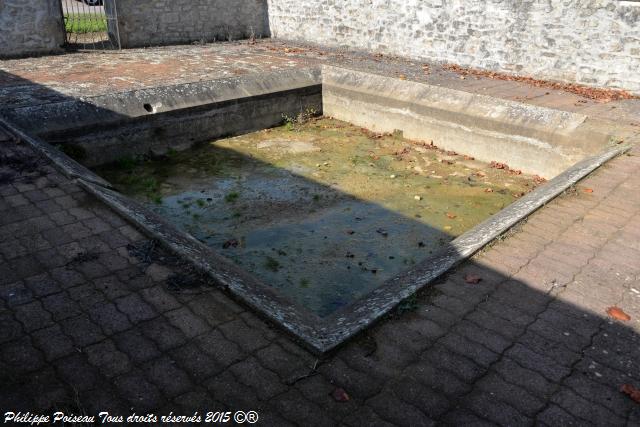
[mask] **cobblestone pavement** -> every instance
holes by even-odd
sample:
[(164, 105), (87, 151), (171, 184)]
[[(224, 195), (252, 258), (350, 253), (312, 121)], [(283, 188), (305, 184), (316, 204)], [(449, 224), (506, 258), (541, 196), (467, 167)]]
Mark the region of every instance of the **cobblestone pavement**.
[[(186, 414), (219, 410), (256, 410), (263, 425), (399, 425), (462, 424), (640, 425), (640, 405), (619, 390), (624, 383), (640, 387), (640, 148), (615, 159), (534, 215), (506, 238), (474, 257), (389, 317), (331, 355), (319, 359), (210, 285), (177, 292), (170, 284), (186, 269), (169, 256), (144, 257), (131, 248), (147, 239), (10, 135), (0, 134), (0, 410), (41, 412), (59, 409), (77, 414), (149, 412)], [(23, 96), (6, 102), (44, 102), (36, 94), (78, 96), (77, 81), (83, 78), (82, 69), (65, 81), (58, 73), (45, 78), (23, 71), (47, 61), (61, 65), (67, 56), (3, 62), (0, 68), (16, 73), (1, 78), (0, 93)], [(114, 63), (88, 64), (87, 88), (95, 93), (111, 90), (107, 71)], [(164, 48), (140, 52), (140, 63), (169, 51), (188, 56), (192, 49), (236, 50), (240, 62), (242, 45), (214, 47)], [(635, 118), (624, 103), (585, 106), (603, 116), (615, 106)], [(609, 319), (606, 310), (617, 305), (632, 318), (627, 322)], [(483, 279), (478, 285), (467, 284), (463, 277), (471, 271)], [(160, 84), (151, 64), (149, 84)], [(549, 101), (571, 105), (569, 95)], [(279, 52), (282, 61), (299, 61)], [(33, 67), (32, 73), (55, 73)], [(24, 91), (29, 82), (41, 82)], [(91, 80), (99, 74), (105, 81)]]

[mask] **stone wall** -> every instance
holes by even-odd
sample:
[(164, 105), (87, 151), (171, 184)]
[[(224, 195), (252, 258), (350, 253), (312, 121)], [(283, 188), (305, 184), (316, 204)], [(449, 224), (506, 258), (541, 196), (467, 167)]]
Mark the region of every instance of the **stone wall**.
[(9, 57), (58, 51), (65, 40), (61, 14), (60, 0), (0, 0), (0, 57)]
[(269, 37), (267, 6), (266, 0), (117, 0), (117, 7), (120, 37), (123, 48), (208, 41), (235, 40), (249, 37), (253, 34), (257, 37)]
[(597, 0), (269, 0), (270, 28), (273, 37), (374, 51), (422, 59), (455, 63), (465, 66), (591, 85), (627, 89), (640, 94), (640, 3), (628, 1)]

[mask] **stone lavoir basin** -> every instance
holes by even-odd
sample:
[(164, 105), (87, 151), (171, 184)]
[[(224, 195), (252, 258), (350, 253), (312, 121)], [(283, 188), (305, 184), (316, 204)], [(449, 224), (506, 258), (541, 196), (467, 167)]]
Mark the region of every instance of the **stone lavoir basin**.
[(190, 234), (297, 303), (324, 317), (362, 297), (396, 275), (442, 249), (455, 238), (535, 188), (542, 179), (507, 169), (502, 165), (491, 165), (451, 151), (445, 152), (429, 144), (409, 141), (396, 134), (376, 134), (334, 119), (319, 118), (204, 144), (181, 152), (173, 152), (151, 160), (125, 159), (96, 169), (97, 173), (128, 195)]
[(24, 131), (25, 136), (97, 197), (107, 203), (150, 236), (210, 276), (229, 293), (297, 337), (311, 349), (320, 353), (329, 351), (376, 320), (614, 156), (636, 137), (635, 130), (575, 114), (340, 68), (322, 67), (156, 88), (13, 110), (8, 117)]

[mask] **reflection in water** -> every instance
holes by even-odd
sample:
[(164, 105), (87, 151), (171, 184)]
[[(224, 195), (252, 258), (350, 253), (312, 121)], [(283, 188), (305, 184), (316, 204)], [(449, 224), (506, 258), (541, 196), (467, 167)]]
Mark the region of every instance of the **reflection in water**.
[(220, 252), (300, 304), (324, 316), (366, 294), (390, 278), (429, 256), (457, 236), (503, 208), (524, 192), (532, 190), (538, 182), (532, 177), (493, 167), (456, 153), (440, 151), (429, 145), (405, 140), (399, 135), (376, 135), (343, 122), (325, 118), (311, 121), (302, 126), (286, 126), (218, 141), (189, 150), (146, 161), (128, 159), (100, 168), (98, 172), (128, 194), (137, 198), (181, 228)]

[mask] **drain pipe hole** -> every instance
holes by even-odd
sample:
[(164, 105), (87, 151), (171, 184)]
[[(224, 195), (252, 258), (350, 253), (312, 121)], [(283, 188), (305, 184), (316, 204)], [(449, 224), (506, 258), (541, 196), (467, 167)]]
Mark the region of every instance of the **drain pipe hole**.
[(146, 111), (150, 113), (154, 113), (155, 111), (155, 107), (148, 103), (146, 103), (142, 105)]

